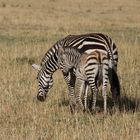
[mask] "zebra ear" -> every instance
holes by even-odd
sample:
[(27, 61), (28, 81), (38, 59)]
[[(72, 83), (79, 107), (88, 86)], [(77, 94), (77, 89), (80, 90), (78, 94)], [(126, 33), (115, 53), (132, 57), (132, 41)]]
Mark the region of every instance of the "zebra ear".
[(32, 66), (34, 69), (39, 71), (40, 69), (41, 71), (41, 66), (36, 64), (32, 64)]

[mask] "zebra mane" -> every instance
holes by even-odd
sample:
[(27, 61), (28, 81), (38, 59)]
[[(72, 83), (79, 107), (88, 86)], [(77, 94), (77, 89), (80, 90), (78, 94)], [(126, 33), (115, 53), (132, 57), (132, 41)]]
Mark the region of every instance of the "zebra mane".
[(43, 66), (51, 57), (57, 53), (58, 53), (58, 46), (56, 45), (52, 45), (54, 46), (50, 48), (45, 54), (41, 61), (41, 66)]

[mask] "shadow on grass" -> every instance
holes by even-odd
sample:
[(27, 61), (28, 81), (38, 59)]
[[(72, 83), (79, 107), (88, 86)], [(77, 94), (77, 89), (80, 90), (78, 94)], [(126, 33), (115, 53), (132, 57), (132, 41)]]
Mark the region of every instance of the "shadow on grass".
[[(126, 96), (122, 96), (119, 103), (115, 107), (118, 108), (119, 111), (122, 112), (127, 112), (132, 111), (130, 112), (135, 112), (140, 110), (140, 99), (133, 98), (129, 98)], [(102, 112), (103, 110), (103, 100), (101, 96), (99, 96), (99, 98), (97, 100), (96, 109), (97, 107), (97, 112)], [(112, 113), (114, 108), (114, 105), (113, 101), (111, 97), (108, 97), (107, 100), (107, 107), (110, 113)], [(65, 106), (69, 106), (69, 100), (66, 100), (65, 98), (59, 103), (59, 107)], [(91, 101), (92, 100), (88, 99), (88, 107), (91, 108)]]
[(139, 98), (135, 99), (137, 98), (131, 98), (133, 97), (129, 98), (127, 96), (123, 96), (120, 100), (119, 107), (120, 111), (125, 111), (123, 110), (127, 111), (131, 111), (136, 112), (134, 111), (139, 111), (140, 107), (140, 99)]
[[(121, 112), (130, 112), (128, 111), (133, 112), (135, 112), (139, 110), (140, 100), (140, 99), (132, 98), (128, 98), (127, 96), (123, 96), (119, 99), (121, 100), (117, 103), (118, 104), (114, 106), (114, 103), (111, 97), (108, 97), (107, 100), (107, 107), (110, 113), (112, 113), (115, 106), (115, 108), (116, 108)], [(99, 99), (98, 101), (97, 99), (97, 108), (98, 106), (101, 110), (102, 112), (103, 110), (103, 99)]]

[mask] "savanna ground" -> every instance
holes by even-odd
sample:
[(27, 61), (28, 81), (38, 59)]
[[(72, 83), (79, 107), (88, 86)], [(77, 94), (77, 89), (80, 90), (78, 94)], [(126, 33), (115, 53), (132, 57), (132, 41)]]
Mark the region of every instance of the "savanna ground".
[[(140, 139), (140, 69), (140, 0), (105, 0), (84, 0), (27, 0), (0, 0), (0, 139), (3, 140), (136, 140)], [(108, 34), (117, 43), (119, 54), (119, 64), (118, 69), (121, 85), (121, 103), (120, 110), (113, 111), (111, 107), (111, 100), (108, 96), (108, 114), (105, 116), (100, 112), (94, 115), (79, 112), (74, 115), (70, 114), (68, 103), (67, 88), (60, 71), (57, 71), (54, 75), (54, 85), (49, 94), (49, 98), (43, 103), (36, 100), (37, 90), (36, 72), (32, 69), (31, 64), (35, 62), (39, 64), (46, 51), (59, 39), (69, 34), (76, 34), (87, 33), (91, 32), (102, 32)], [(97, 101), (97, 107), (102, 108), (103, 99)]]

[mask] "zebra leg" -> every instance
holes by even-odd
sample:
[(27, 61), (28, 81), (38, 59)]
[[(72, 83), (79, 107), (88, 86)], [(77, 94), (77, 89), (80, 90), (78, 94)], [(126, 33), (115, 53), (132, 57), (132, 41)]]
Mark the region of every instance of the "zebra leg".
[(75, 95), (75, 90), (74, 92), (75, 88), (75, 85), (76, 77), (73, 71), (72, 70), (67, 73), (63, 73), (65, 81), (66, 81), (68, 88), (69, 93), (68, 91), (68, 93), (70, 105), (70, 108), (72, 115), (74, 112), (76, 104)]
[(88, 85), (86, 81), (85, 82), (84, 86), (85, 85), (83, 92), (84, 98), (84, 111), (87, 111), (87, 99), (88, 89)]
[(103, 81), (102, 88), (102, 93), (104, 101), (104, 114), (108, 113), (107, 112), (107, 96), (106, 91), (108, 80), (108, 73), (109, 69), (108, 64), (108, 60), (106, 59), (103, 60), (102, 72), (102, 76), (103, 80), (101, 81)]
[(95, 77), (90, 77), (89, 79), (88, 77), (88, 82), (90, 87), (91, 87), (92, 98), (92, 102), (91, 111), (95, 112), (96, 106), (96, 95), (97, 97), (98, 90), (96, 85), (97, 85), (95, 82)]
[[(97, 63), (96, 65), (96, 60), (92, 66), (92, 71), (89, 72), (88, 67), (86, 70), (86, 74), (89, 86), (91, 87), (92, 98), (92, 102), (91, 111), (95, 112), (96, 106), (96, 98), (98, 91), (97, 86), (97, 82), (96, 78), (99, 72), (99, 68)], [(90, 64), (90, 66), (89, 69), (91, 66)]]
[(84, 111), (84, 108), (82, 100), (82, 95), (83, 95), (85, 91), (84, 92), (85, 88), (85, 81), (77, 78), (77, 81), (78, 85), (77, 83), (78, 88), (78, 92), (76, 98), (76, 100), (82, 110)]
[(97, 93), (98, 91), (96, 85), (92, 90), (92, 94), (93, 98), (92, 103), (92, 109), (91, 107), (92, 111), (94, 111), (95, 113), (96, 107), (96, 102), (97, 98), (96, 100)]
[[(108, 113), (107, 112), (107, 100), (106, 91), (106, 87), (103, 87), (102, 92), (103, 97), (104, 101), (104, 114)], [(104, 84), (104, 86), (105, 86), (105, 85)]]
[[(78, 84), (78, 93), (76, 99), (76, 100), (80, 106), (80, 107), (84, 112), (87, 111), (87, 101), (88, 87), (87, 81), (79, 79), (80, 78), (77, 78)], [(82, 94), (84, 98), (84, 103), (83, 105), (82, 98)]]

